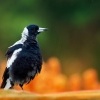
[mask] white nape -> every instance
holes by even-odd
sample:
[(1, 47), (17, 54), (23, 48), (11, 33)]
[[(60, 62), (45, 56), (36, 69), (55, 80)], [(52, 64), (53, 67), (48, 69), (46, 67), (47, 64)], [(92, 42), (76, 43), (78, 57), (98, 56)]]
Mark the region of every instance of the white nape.
[(25, 27), (22, 33), (22, 38), (21, 39), (22, 43), (26, 41), (29, 34), (28, 33), (28, 29)]
[(22, 44), (27, 40), (28, 33), (28, 29), (25, 27), (22, 33), (21, 32), (22, 36), (20, 40), (19, 40), (11, 46), (8, 48), (15, 46), (13, 45)]

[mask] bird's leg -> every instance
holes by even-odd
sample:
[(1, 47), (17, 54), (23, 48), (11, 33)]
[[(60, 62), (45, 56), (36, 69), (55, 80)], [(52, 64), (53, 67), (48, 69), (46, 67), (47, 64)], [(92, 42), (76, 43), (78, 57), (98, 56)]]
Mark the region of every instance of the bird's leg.
[(19, 85), (23, 91), (23, 84), (19, 84)]

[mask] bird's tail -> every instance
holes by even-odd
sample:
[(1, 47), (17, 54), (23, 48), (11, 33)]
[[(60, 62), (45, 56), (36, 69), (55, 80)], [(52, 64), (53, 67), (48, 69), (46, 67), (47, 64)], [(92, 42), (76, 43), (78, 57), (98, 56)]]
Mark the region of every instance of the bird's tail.
[(0, 88), (4, 88), (6, 84), (6, 81), (4, 79), (1, 84), (1, 87)]
[(11, 81), (9, 77), (8, 70), (8, 68), (6, 68), (3, 75), (3, 79), (2, 77), (3, 80), (1, 84), (1, 87), (0, 88), (5, 89), (11, 89), (14, 85)]

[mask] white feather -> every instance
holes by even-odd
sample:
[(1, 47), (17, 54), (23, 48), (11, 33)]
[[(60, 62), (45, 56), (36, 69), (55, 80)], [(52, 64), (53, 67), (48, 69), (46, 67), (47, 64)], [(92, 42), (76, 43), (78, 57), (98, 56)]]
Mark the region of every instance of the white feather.
[(17, 55), (22, 49), (21, 48), (16, 50), (15, 50), (12, 55), (11, 58), (8, 59), (7, 64), (7, 68), (9, 68), (17, 57)]
[(4, 90), (6, 90), (10, 88), (11, 86), (11, 84), (10, 79), (7, 79), (6, 84)]

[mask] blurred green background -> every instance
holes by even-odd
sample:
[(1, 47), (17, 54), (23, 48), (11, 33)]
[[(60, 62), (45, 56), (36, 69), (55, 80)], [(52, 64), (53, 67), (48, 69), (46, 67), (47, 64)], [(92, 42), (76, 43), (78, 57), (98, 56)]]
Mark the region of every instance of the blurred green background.
[(63, 72), (69, 74), (76, 72), (81, 72), (85, 69), (90, 67), (94, 67), (95, 68), (100, 72), (100, 0), (9, 0), (7, 1), (3, 0), (1, 1), (0, 2), (0, 56), (0, 60), (2, 60), (6, 51), (8, 47), (18, 40), (20, 39), (21, 33), (24, 27), (30, 24), (36, 24), (42, 27), (46, 27), (49, 28), (48, 32), (42, 33), (42, 34), (38, 36), (38, 39), (41, 49), (44, 60), (46, 60), (50, 57), (54, 56), (59, 58), (61, 62), (62, 66)]

